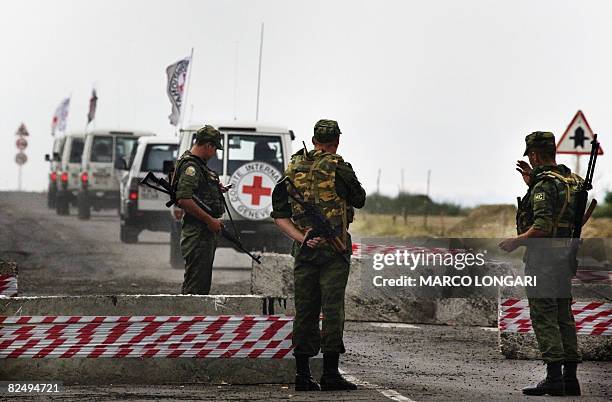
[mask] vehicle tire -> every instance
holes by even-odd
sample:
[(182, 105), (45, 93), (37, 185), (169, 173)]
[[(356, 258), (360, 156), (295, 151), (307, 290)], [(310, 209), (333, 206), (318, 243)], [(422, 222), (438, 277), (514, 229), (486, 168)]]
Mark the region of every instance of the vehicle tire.
[(54, 182), (53, 185), (49, 185), (47, 196), (47, 205), (49, 209), (55, 209), (56, 207), (56, 198), (57, 190)]
[(170, 263), (172, 268), (177, 269), (184, 269), (184, 262), (181, 251), (180, 246), (181, 224), (178, 220), (171, 222), (170, 239)]
[(130, 226), (125, 224), (121, 224), (120, 227), (120, 238), (121, 242), (129, 244), (134, 244), (138, 242), (138, 236), (139, 232), (138, 229), (131, 227)]
[(89, 200), (89, 198), (87, 194), (83, 192), (79, 192), (77, 198), (78, 218), (84, 220), (90, 219), (91, 215), (91, 206)]
[(66, 193), (61, 191), (57, 193), (55, 204), (56, 204), (56, 211), (58, 215), (63, 215), (61, 216), (69, 215), (70, 213), (68, 194), (67, 195)]

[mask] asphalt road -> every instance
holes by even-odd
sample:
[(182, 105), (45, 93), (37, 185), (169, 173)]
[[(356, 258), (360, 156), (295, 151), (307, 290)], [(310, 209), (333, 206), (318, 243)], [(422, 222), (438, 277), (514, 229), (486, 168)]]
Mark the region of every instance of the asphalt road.
[[(539, 381), (543, 368), (540, 362), (507, 360), (497, 351), (497, 330), (478, 328), (349, 322), (346, 327), (347, 354), (342, 357), (342, 368), (362, 385), (357, 392), (311, 393), (295, 393), (291, 386), (279, 385), (237, 386), (233, 385), (208, 386), (197, 384), (154, 386), (146, 385), (70, 386), (56, 399), (73, 400), (241, 400), (351, 401), (418, 400), (470, 401), (525, 400), (520, 391), (521, 387)], [(20, 267), (19, 290), (21, 295), (42, 295), (179, 293), (183, 271), (170, 268), (168, 261), (168, 233), (142, 233), (138, 244), (129, 245), (120, 243), (118, 218), (114, 211), (94, 212), (90, 221), (78, 221), (73, 210), (71, 216), (61, 217), (46, 208), (44, 194), (0, 192), (0, 257), (18, 262)], [(243, 294), (249, 291), (249, 258), (229, 250), (218, 250), (211, 294)], [(584, 396), (580, 400), (612, 400), (612, 362), (585, 362), (580, 368)], [(533, 400), (553, 399), (540, 397)]]

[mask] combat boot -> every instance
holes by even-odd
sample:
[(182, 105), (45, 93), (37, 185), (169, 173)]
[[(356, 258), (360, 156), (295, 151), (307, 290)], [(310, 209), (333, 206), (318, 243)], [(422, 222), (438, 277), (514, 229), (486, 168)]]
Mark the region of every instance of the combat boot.
[(567, 362), (563, 364), (563, 378), (565, 389), (565, 394), (569, 396), (581, 396), (581, 391), (579, 382), (576, 376), (577, 366), (577, 362)]
[(349, 390), (356, 390), (358, 386), (343, 378), (338, 369), (339, 361), (339, 353), (323, 353), (323, 374), (320, 382), (322, 391)]
[(318, 383), (314, 380), (311, 374), (309, 363), (309, 356), (305, 355), (295, 355), (296, 365), (295, 391), (320, 391), (320, 387)]
[(564, 383), (561, 368), (561, 363), (547, 363), (547, 375), (545, 379), (539, 382), (536, 386), (524, 388), (522, 391), (524, 395), (532, 395), (539, 396), (547, 394), (553, 396), (564, 396), (565, 394)]

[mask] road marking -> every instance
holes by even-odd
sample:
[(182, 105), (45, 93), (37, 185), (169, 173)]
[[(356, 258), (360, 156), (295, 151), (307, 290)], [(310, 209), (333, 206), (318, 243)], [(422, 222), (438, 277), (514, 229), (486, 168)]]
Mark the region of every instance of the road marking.
[(498, 328), (496, 327), (479, 327), (483, 330), (493, 332), (498, 332)]
[(394, 390), (390, 389), (381, 389), (381, 387), (375, 384), (365, 381), (359, 379), (347, 373), (343, 370), (339, 369), (340, 374), (342, 374), (346, 380), (354, 383), (367, 389), (374, 390), (380, 393), (384, 396), (391, 400), (398, 402), (416, 402)]
[(371, 326), (383, 328), (402, 328), (417, 329), (421, 329), (419, 328), (421, 327), (410, 324), (402, 323), (381, 323), (375, 322), (377, 323), (370, 323)]

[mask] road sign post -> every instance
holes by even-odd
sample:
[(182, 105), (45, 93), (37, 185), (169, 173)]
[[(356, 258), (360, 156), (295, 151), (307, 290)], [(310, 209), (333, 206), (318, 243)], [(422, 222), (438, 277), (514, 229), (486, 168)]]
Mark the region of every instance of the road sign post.
[(16, 147), (19, 151), (15, 157), (15, 161), (18, 166), (18, 191), (22, 191), (22, 169), (23, 165), (27, 162), (27, 155), (23, 151), (28, 147), (28, 142), (25, 137), (29, 137), (29, 133), (24, 123), (21, 124), (15, 134), (18, 137), (16, 141)]

